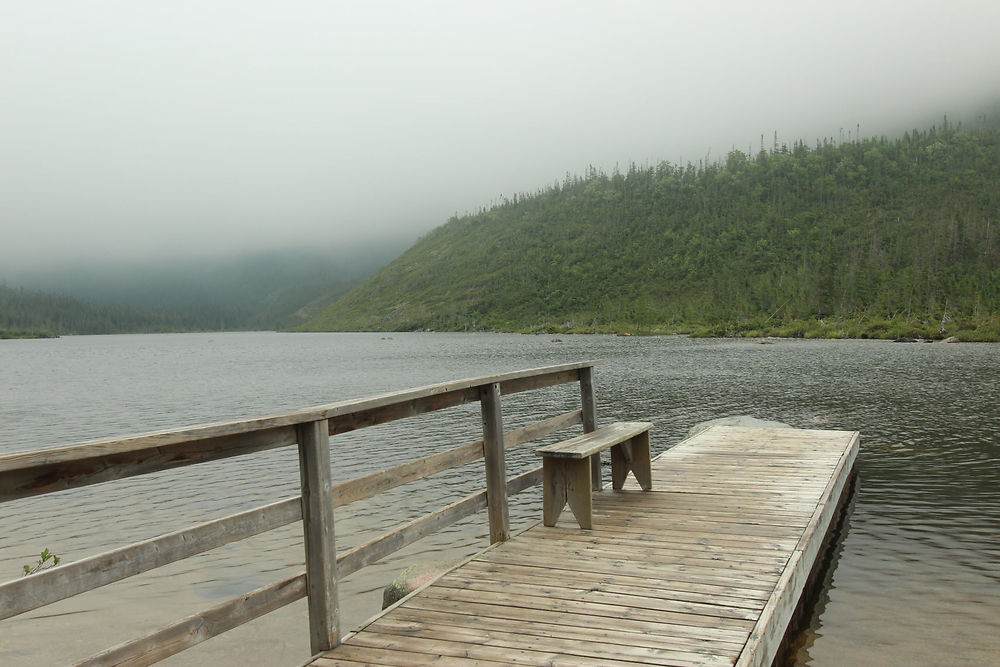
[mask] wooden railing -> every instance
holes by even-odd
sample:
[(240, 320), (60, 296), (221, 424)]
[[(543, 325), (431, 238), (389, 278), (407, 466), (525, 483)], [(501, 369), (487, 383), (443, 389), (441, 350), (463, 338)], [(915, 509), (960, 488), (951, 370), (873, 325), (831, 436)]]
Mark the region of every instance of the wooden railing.
[[(307, 596), (311, 650), (315, 655), (340, 643), (337, 580), (481, 509), (487, 508), (491, 542), (505, 541), (510, 535), (507, 497), (541, 482), (541, 467), (507, 479), (504, 450), (580, 423), (588, 433), (597, 427), (591, 368), (598, 362), (580, 362), (427, 386), (268, 417), (215, 424), (0, 457), (0, 503), (93, 484), (282, 447), (298, 446), (301, 495), (39, 572), (0, 585), (0, 620), (8, 618), (185, 558), (301, 520), (305, 547), (305, 571), (188, 617), (147, 636), (116, 646), (79, 663), (86, 665), (147, 665), (155, 662), (297, 600)], [(331, 484), (329, 436), (476, 401), (481, 405), (483, 439), (338, 484)], [(336, 553), (334, 509), (484, 457), (486, 488), (343, 553)], [(504, 432), (500, 396), (579, 381), (582, 408)]]

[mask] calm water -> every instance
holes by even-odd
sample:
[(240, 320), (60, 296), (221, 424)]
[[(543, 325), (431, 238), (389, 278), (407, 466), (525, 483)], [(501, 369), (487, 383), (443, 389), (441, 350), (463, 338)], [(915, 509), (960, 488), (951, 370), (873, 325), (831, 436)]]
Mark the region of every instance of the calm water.
[[(1000, 664), (1000, 345), (897, 344), (873, 341), (777, 341), (773, 344), (676, 338), (430, 334), (310, 334), (232, 333), (90, 337), (0, 342), (0, 455), (98, 438), (271, 413), (417, 385), (570, 361), (607, 359), (596, 371), (600, 420), (641, 419), (655, 422), (653, 446), (659, 452), (681, 439), (693, 423), (742, 413), (795, 426), (861, 430), (860, 481), (833, 572), (797, 651), (799, 664)], [(71, 560), (296, 494), (298, 478), (294, 449), (287, 449), (0, 505), (0, 579), (12, 578), (45, 546)], [(292, 525), (0, 623), (0, 665), (68, 663), (302, 569), (301, 531)], [(333, 438), (334, 477), (344, 479), (480, 437), (477, 406), (468, 406)], [(165, 664), (297, 664), (309, 654), (303, 601), (174, 657)], [(481, 463), (378, 497), (378, 503), (338, 510), (337, 545), (347, 548), (481, 486)], [(343, 582), (341, 605), (349, 627), (378, 612), (383, 584), (411, 561), (454, 559), (486, 544), (485, 516), (477, 515)], [(541, 405), (528, 403), (524, 395), (504, 397), (507, 428), (575, 405), (575, 386), (543, 392)], [(516, 526), (540, 518), (539, 497), (533, 491), (519, 496), (511, 512)], [(536, 463), (528, 450), (517, 451), (509, 464), (512, 473)]]

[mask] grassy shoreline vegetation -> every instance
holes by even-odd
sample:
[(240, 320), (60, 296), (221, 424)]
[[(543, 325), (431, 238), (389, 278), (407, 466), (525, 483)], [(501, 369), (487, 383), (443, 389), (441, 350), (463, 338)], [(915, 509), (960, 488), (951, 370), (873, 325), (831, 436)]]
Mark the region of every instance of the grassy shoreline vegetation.
[(732, 150), (723, 161), (681, 167), (667, 163), (606, 174), (594, 169), (530, 195), (516, 195), (476, 214), (454, 217), (303, 326), (301, 330), (404, 331), (408, 330), (687, 333), (692, 335), (893, 338), (902, 336), (1000, 341), (1000, 131), (983, 120), (973, 129), (948, 124), (904, 133), (903, 137), (774, 146), (753, 156)]
[(624, 334), (640, 336), (661, 335), (686, 335), (693, 338), (754, 338), (899, 339), (918, 339), (934, 341), (956, 338), (962, 342), (1000, 342), (1000, 315), (984, 320), (953, 319), (946, 317), (944, 322), (937, 320), (921, 320), (903, 315), (888, 319), (881, 317), (828, 320), (819, 319), (784, 321), (749, 320), (711, 325), (683, 325), (661, 326), (643, 325), (627, 322), (617, 322), (595, 327), (547, 324), (521, 329), (516, 332), (530, 334)]
[(18, 329), (0, 329), (0, 339), (33, 339), (56, 338), (59, 336), (51, 331), (33, 331)]

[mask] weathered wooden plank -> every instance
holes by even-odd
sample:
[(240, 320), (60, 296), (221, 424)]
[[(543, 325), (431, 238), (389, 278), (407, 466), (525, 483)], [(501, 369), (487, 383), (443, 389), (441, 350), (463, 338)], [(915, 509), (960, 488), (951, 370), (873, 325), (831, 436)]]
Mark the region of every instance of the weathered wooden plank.
[(583, 366), (578, 369), (566, 370), (555, 372), (542, 373), (537, 375), (499, 381), (501, 394), (506, 395), (573, 382), (579, 378), (579, 371), (590, 366)]
[(304, 597), (306, 593), (306, 574), (301, 573), (218, 605), (208, 610), (188, 617), (178, 622), (165, 627), (150, 635), (124, 643), (95, 655), (79, 663), (77, 667), (138, 667), (152, 664), (208, 639)]
[(724, 516), (744, 516), (754, 520), (784, 521), (799, 525), (810, 516), (812, 510), (807, 504), (788, 506), (778, 502), (769, 504), (744, 502), (738, 499), (730, 501), (716, 497), (710, 499), (692, 494), (678, 494), (671, 490), (657, 489), (657, 494), (671, 493), (668, 497), (661, 496), (655, 508), (650, 508), (640, 493), (601, 493), (593, 495), (595, 508), (600, 507), (605, 503), (613, 507), (634, 509), (638, 508), (649, 512), (678, 513), (698, 512), (707, 516), (713, 515)]
[[(674, 558), (662, 557), (655, 560), (642, 554), (615, 548), (613, 546), (585, 548), (561, 548), (561, 544), (548, 548), (540, 547), (534, 544), (525, 543), (517, 549), (516, 554), (526, 560), (531, 559), (539, 565), (555, 562), (585, 562), (589, 560), (617, 562), (622, 561), (633, 562), (645, 569), (655, 568), (676, 573), (725, 577), (731, 580), (738, 577), (743, 581), (757, 581), (766, 586), (772, 585), (782, 570), (785, 564), (744, 563), (736, 559), (717, 559), (684, 557)], [(503, 558), (504, 554), (498, 553), (489, 557)]]
[(329, 424), (324, 420), (296, 426), (299, 448), (299, 465), (301, 482), (304, 543), (307, 579), (310, 644), (313, 654), (335, 647), (340, 640), (337, 561), (333, 507), (330, 478)]
[[(581, 400), (583, 416), (583, 432), (588, 433), (597, 430), (596, 399), (592, 367), (579, 370), (579, 377)], [(602, 474), (600, 452), (590, 456), (591, 462), (591, 476), (592, 490), (599, 491), (602, 487)]]
[(554, 600), (577, 600), (600, 603), (632, 608), (682, 613), (691, 616), (708, 616), (757, 621), (759, 610), (700, 602), (682, 601), (660, 596), (640, 596), (628, 593), (604, 591), (597, 587), (582, 587), (568, 582), (564, 585), (555, 585), (554, 581), (548, 579), (536, 580), (532, 582), (516, 582), (507, 577), (500, 581), (493, 581), (475, 577), (461, 577), (454, 573), (436, 581), (433, 585), (439, 591), (450, 589), (482, 591), (529, 597), (535, 595), (541, 595)]
[(65, 448), (11, 455), (0, 458), (0, 502), (4, 502), (113, 480), (286, 446), (294, 445), (296, 441), (294, 427), (284, 426), (237, 434), (211, 435), (213, 429), (206, 427), (197, 433), (199, 438), (179, 441), (175, 432), (148, 435), (131, 440), (105, 441)]
[[(786, 546), (752, 543), (721, 539), (689, 533), (658, 533), (654, 539), (647, 537), (649, 533), (625, 533), (618, 530), (612, 531), (606, 527), (601, 537), (613, 540), (624, 548), (630, 548), (634, 546), (655, 548), (678, 554), (696, 552), (708, 557), (713, 557), (730, 555), (737, 558), (748, 557), (752, 559), (758, 558), (763, 562), (770, 562), (787, 558), (791, 539)], [(538, 540), (567, 539), (561, 535), (549, 537), (537, 536), (532, 531), (523, 535), (525, 541)], [(553, 530), (568, 531), (574, 528), (557, 526)], [(577, 531), (583, 538), (593, 535)]]
[(788, 560), (787, 555), (780, 557), (748, 556), (741, 554), (700, 553), (692, 550), (654, 549), (618, 543), (612, 544), (575, 543), (569, 540), (564, 540), (557, 542), (547, 542), (543, 539), (530, 539), (525, 535), (522, 539), (526, 553), (538, 554), (542, 558), (549, 556), (556, 559), (560, 553), (571, 554), (583, 557), (604, 558), (627, 553), (630, 558), (649, 564), (665, 565), (669, 564), (714, 567), (727, 570), (744, 570), (752, 572), (780, 571)]
[(542, 483), (543, 473), (542, 465), (520, 474), (512, 478), (507, 481), (507, 492), (508, 496), (513, 496), (530, 487)]
[(498, 382), (505, 393), (577, 380), (578, 370), (601, 362), (578, 362), (437, 384), (309, 408), (284, 414), (149, 433), (125, 438), (104, 439), (63, 447), (0, 457), (0, 502), (117, 479), (296, 444), (294, 427), (298, 424), (330, 419), (331, 434), (354, 429), (479, 399), (477, 387)]
[(703, 584), (683, 579), (674, 580), (643, 576), (625, 572), (612, 575), (582, 571), (575, 569), (563, 569), (520, 564), (490, 563), (473, 560), (464, 565), (461, 573), (451, 573), (456, 576), (467, 572), (488, 580), (509, 581), (526, 583), (537, 582), (541, 579), (554, 582), (563, 582), (607, 590), (618, 590), (636, 595), (669, 596), (673, 599), (699, 602), (709, 600), (729, 606), (762, 609), (770, 594), (769, 590), (742, 588), (732, 581), (729, 585)]
[(444, 409), (478, 401), (480, 390), (476, 387), (464, 387), (445, 392), (416, 397), (402, 402), (393, 402), (343, 414), (329, 420), (331, 436)]
[(636, 481), (645, 492), (652, 489), (649, 431), (645, 430), (635, 435), (628, 440), (611, 447), (612, 471), (612, 489), (622, 491), (628, 472), (632, 472)]
[(494, 383), (480, 389), (481, 414), (483, 427), (486, 486), (488, 501), (488, 514), (491, 543), (504, 542), (510, 538), (510, 525), (507, 498), (507, 489), (504, 436), (499, 383)]
[(438, 453), (334, 485), (332, 493), (334, 506), (339, 507), (374, 496), (382, 492), (479, 459), (483, 457), (483, 442), (479, 440)]
[[(733, 578), (722, 573), (714, 574), (702, 569), (680, 566), (657, 566), (628, 560), (624, 556), (616, 560), (597, 561), (591, 558), (583, 558), (570, 555), (554, 564), (550, 558), (542, 559), (536, 555), (515, 553), (491, 553), (482, 556), (486, 562), (519, 565), (534, 565), (540, 567), (560, 567), (598, 574), (616, 574), (625, 571), (644, 578), (657, 578), (689, 581), (701, 584), (714, 584), (722, 586), (732, 586), (734, 582)], [(772, 590), (775, 577), (765, 578), (742, 578), (738, 585), (743, 588), (754, 588), (764, 591)]]
[(629, 439), (642, 432), (649, 430), (653, 425), (648, 422), (617, 422), (605, 426), (593, 431), (561, 442), (548, 445), (537, 449), (535, 453), (540, 456), (557, 458), (580, 459), (587, 458), (594, 454), (615, 444)]
[(301, 504), (299, 496), (265, 506), (174, 532), (17, 579), (0, 585), (0, 620), (88, 591), (187, 557), (285, 525), (301, 519)]
[[(652, 423), (628, 423), (618, 422), (567, 440), (540, 448), (535, 453), (543, 457), (543, 523), (547, 526), (555, 526), (564, 506), (568, 502), (580, 528), (588, 530), (592, 528), (592, 509), (591, 494), (595, 488), (600, 489), (600, 464), (599, 455), (602, 450), (614, 446), (620, 447), (622, 442), (634, 440), (638, 443), (637, 455), (645, 455), (645, 463), (635, 463), (645, 490), (650, 489), (648, 437), (644, 439), (639, 436), (647, 433)], [(615, 488), (620, 488), (623, 478), (621, 456), (613, 457)], [(646, 449), (641, 449), (643, 441)]]
[(850, 476), (859, 448), (859, 433), (854, 432), (848, 445), (830, 479), (827, 489), (821, 497), (813, 516), (791, 556), (788, 566), (783, 573), (751, 634), (746, 647), (736, 664), (741, 667), (770, 665), (773, 661), (823, 542)]
[(738, 521), (741, 517), (745, 517), (745, 523), (752, 525), (772, 526), (778, 529), (786, 529), (791, 528), (801, 530), (807, 522), (809, 515), (804, 511), (797, 514), (769, 512), (765, 509), (760, 509), (756, 512), (748, 511), (746, 515), (737, 510), (716, 509), (710, 506), (690, 507), (675, 507), (668, 505), (654, 509), (630, 503), (625, 497), (617, 502), (607, 502), (603, 496), (594, 499), (595, 512), (608, 517), (633, 513), (652, 520), (668, 521), (680, 517), (698, 518), (704, 520), (715, 520), (732, 523)]
[[(660, 558), (693, 558), (715, 560), (730, 558), (745, 563), (783, 564), (787, 560), (787, 554), (773, 551), (763, 551), (744, 548), (739, 550), (707, 544), (700, 540), (693, 539), (686, 543), (682, 543), (657, 535), (649, 539), (623, 538), (616, 535), (613, 539), (616, 547), (638, 555), (648, 554), (651, 559), (656, 560)], [(595, 533), (585, 533), (577, 530), (577, 535), (567, 534), (556, 537), (535, 531), (527, 531), (519, 536), (519, 541), (525, 543), (556, 545), (560, 548), (597, 547), (608, 544), (607, 538), (594, 537)]]
[(417, 652), (423, 652), (426, 656), (425, 661), (430, 662), (433, 656), (434, 665), (439, 662), (438, 656), (492, 660), (513, 664), (546, 665), (607, 665), (607, 658), (592, 658), (568, 652), (528, 650), (458, 641), (449, 641), (408, 636), (404, 637), (373, 632), (366, 632), (351, 638), (351, 645)]
[(638, 619), (619, 617), (610, 622), (589, 614), (574, 614), (559, 610), (521, 606), (482, 601), (461, 601), (418, 595), (410, 599), (390, 615), (414, 613), (434, 612), (469, 616), (467, 623), (473, 622), (472, 618), (481, 619), (486, 623), (497, 621), (510, 621), (522, 624), (525, 628), (570, 629), (592, 631), (601, 627), (617, 631), (680, 639), (679, 644), (690, 646), (695, 643), (721, 642), (732, 647), (734, 656), (745, 643), (746, 634), (717, 634), (707, 630), (699, 631), (692, 626), (666, 622), (662, 620)]
[[(501, 592), (489, 592), (481, 590), (448, 589), (438, 586), (431, 586), (421, 593), (422, 598), (434, 598), (458, 602), (471, 602), (534, 609), (541, 609), (576, 615), (616, 619), (623, 618), (639, 621), (650, 621), (684, 626), (691, 636), (715, 637), (725, 635), (736, 641), (746, 637), (754, 626), (753, 622), (742, 619), (687, 614), (620, 604), (613, 604), (576, 599), (559, 599), (543, 595), (523, 594), (511, 596)], [(595, 623), (593, 618), (578, 621), (588, 625)]]
[[(730, 533), (723, 535), (705, 535), (704, 531), (688, 530), (658, 529), (659, 537), (676, 540), (680, 544), (699, 544), (702, 539), (706, 544), (724, 547), (737, 554), (744, 550), (748, 550), (753, 553), (765, 551), (790, 553), (796, 541), (794, 537), (778, 538), (769, 538), (765, 536), (742, 535), (734, 533)], [(601, 532), (607, 532), (609, 538), (615, 539), (621, 536), (640, 536), (649, 534), (650, 529), (642, 527), (625, 529), (617, 527), (611, 532), (609, 524), (603, 522)], [(569, 530), (575, 528), (565, 521), (563, 525), (554, 527), (563, 530)]]
[(608, 627), (596, 626), (585, 628), (540, 621), (527, 623), (521, 620), (494, 617), (486, 617), (470, 614), (403, 607), (375, 622), (386, 628), (391, 622), (398, 629), (418, 633), (421, 626), (432, 625), (457, 629), (482, 630), (497, 630), (519, 634), (529, 634), (571, 642), (599, 642), (605, 645), (619, 645), (654, 648), (669, 648), (703, 654), (738, 651), (742, 648), (742, 642), (728, 642), (716, 641), (709, 644), (702, 640), (662, 635), (648, 631), (648, 625), (641, 631), (634, 628), (623, 628), (614, 623)]
[(592, 635), (590, 641), (566, 641), (564, 637), (552, 637), (542, 632), (527, 633), (514, 631), (508, 631), (495, 627), (487, 629), (468, 626), (459, 627), (423, 621), (405, 622), (383, 619), (371, 625), (367, 632), (403, 637), (418, 636), (425, 639), (439, 640), (518, 650), (525, 650), (560, 654), (568, 658), (576, 656), (604, 660), (615, 663), (625, 662), (678, 663), (695, 666), (714, 666), (731, 665), (731, 661), (722, 656), (682, 650), (676, 647), (651, 647), (628, 643), (595, 642)]
[[(829, 500), (844, 489), (829, 486), (829, 476), (837, 464), (825, 455), (833, 450), (848, 456), (842, 434), (822, 436), (822, 446), (803, 447), (802, 470), (768, 470), (766, 465), (746, 467), (735, 446), (724, 457), (712, 456), (712, 470), (699, 472), (693, 465), (672, 469), (669, 452), (657, 458), (657, 483), (671, 490), (642, 493), (604, 491), (593, 497), (593, 533), (568, 528), (569, 519), (552, 528), (531, 528), (511, 542), (496, 546), (443, 576), (351, 639), (387, 647), (419, 647), (429, 658), (436, 654), (475, 655), (492, 647), (538, 650), (544, 661), (547, 648), (560, 657), (623, 662), (687, 664), (691, 652), (730, 665), (759, 626), (764, 615), (772, 618), (764, 624), (778, 641), (787, 623), (782, 614), (794, 605), (797, 578), (809, 573), (799, 562), (814, 557), (818, 542), (808, 536), (825, 534), (834, 503)], [(779, 458), (790, 459), (797, 448), (786, 431), (780, 438), (755, 434), (755, 460), (767, 461), (767, 448), (780, 440)], [(734, 434), (716, 431), (694, 442), (709, 448)], [(616, 643), (626, 648), (615, 653)]]
[(427, 535), (439, 530), (486, 507), (488, 494), (484, 491), (472, 494), (437, 511), (409, 522), (398, 528), (338, 556), (338, 565), (341, 576), (346, 576), (369, 564), (373, 563)]
[(513, 447), (562, 430), (571, 426), (581, 423), (582, 411), (578, 409), (561, 414), (505, 433), (504, 438), (505, 444), (508, 449)]
[(336, 658), (323, 657), (310, 664), (320, 667), (329, 667), (341, 664), (360, 664), (372, 666), (382, 665), (396, 667), (423, 667), (429, 663), (446, 667), (468, 667), (478, 665), (489, 665), (508, 664), (502, 661), (492, 661), (452, 656), (437, 655), (431, 656), (426, 653), (405, 650), (395, 647), (390, 649), (347, 644), (343, 644), (335, 654)]
[[(580, 506), (581, 516), (576, 516), (580, 526), (589, 529), (591, 525), (591, 516), (588, 497), (591, 492), (590, 475), (591, 470), (589, 461), (582, 462), (578, 460), (545, 458), (543, 462), (543, 523), (547, 526), (555, 526), (564, 507), (572, 494), (572, 504)], [(587, 498), (583, 498), (583, 489), (586, 490)]]
[[(629, 518), (628, 527), (633, 528), (710, 531), (715, 534), (722, 534), (746, 537), (763, 537), (769, 539), (791, 538), (798, 539), (802, 529), (785, 526), (750, 524), (743, 525), (733, 522), (719, 521), (715, 522), (694, 517), (673, 520), (668, 518), (637, 515)], [(624, 515), (616, 512), (609, 512), (603, 510), (594, 514), (595, 519), (600, 518), (599, 522), (621, 520)]]
[[(334, 507), (339, 507), (371, 497), (385, 491), (461, 465), (473, 462), (483, 457), (483, 440), (481, 439), (451, 449), (334, 485), (333, 490)], [(575, 410), (519, 428), (504, 433), (504, 442), (507, 449), (561, 430), (580, 422), (581, 410)]]
[[(683, 519), (673, 519), (667, 516), (638, 514), (622, 529), (649, 528), (683, 531), (700, 530), (714, 519), (720, 525), (719, 536), (732, 533), (749, 537), (764, 537), (770, 539), (780, 539), (786, 537), (792, 537), (796, 539), (805, 526), (801, 524), (797, 526), (789, 521), (768, 521), (757, 518), (745, 522), (746, 531), (740, 531), (738, 522), (730, 514), (694, 516)], [(603, 506), (594, 509), (594, 515), (602, 525), (607, 525), (609, 530), (615, 528), (614, 522), (627, 520), (629, 514), (610, 510)]]

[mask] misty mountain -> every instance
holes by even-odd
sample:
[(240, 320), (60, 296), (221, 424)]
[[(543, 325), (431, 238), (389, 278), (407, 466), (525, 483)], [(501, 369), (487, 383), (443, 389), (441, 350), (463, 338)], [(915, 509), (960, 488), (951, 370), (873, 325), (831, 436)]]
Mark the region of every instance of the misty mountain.
[(753, 156), (734, 149), (722, 162), (629, 168), (611, 175), (595, 170), (533, 194), (516, 196), (480, 214), (451, 218), (303, 327), (309, 330), (438, 330), (681, 331), (724, 335), (754, 334), (848, 336), (944, 335), (957, 332), (968, 339), (1000, 338), (1000, 244), (997, 214), (1000, 209), (1000, 132), (981, 121), (973, 130), (944, 125), (905, 133), (902, 137), (776, 145)]
[(25, 270), (4, 277), (8, 288), (5, 301), (0, 302), (0, 328), (46, 329), (59, 333), (117, 333), (126, 332), (289, 328), (303, 323), (400, 252), (410, 239), (403, 237), (358, 242), (335, 249), (278, 249), (225, 259), (166, 258), (153, 262), (141, 263), (81, 261), (71, 266)]
[(17, 337), (47, 337), (62, 334), (102, 334), (148, 332), (168, 332), (200, 329), (194, 319), (175, 312), (158, 311), (141, 307), (87, 303), (71, 297), (37, 291), (13, 289), (0, 284), (0, 338)]

